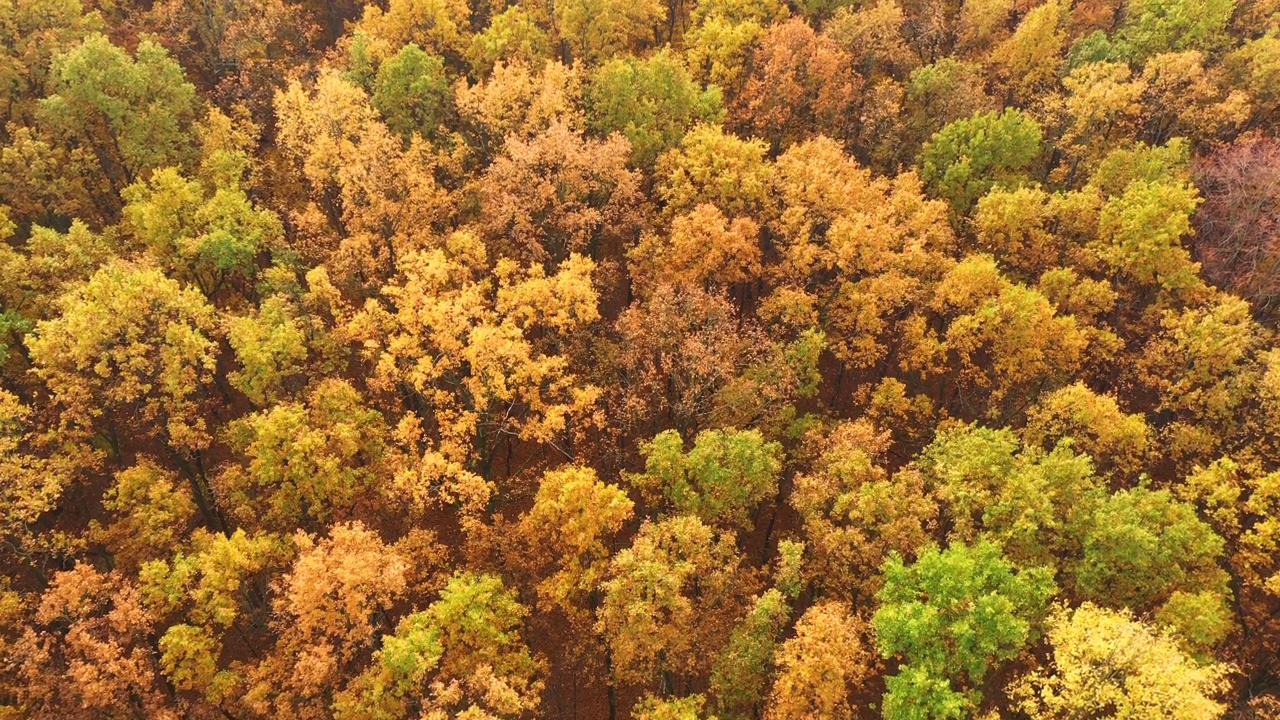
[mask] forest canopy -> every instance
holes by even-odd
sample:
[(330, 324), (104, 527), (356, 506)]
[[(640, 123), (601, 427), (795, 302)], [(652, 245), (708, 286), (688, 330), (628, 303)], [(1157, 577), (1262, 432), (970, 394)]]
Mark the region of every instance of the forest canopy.
[(1280, 0), (372, 0), (0, 0), (0, 720), (859, 720), (1275, 720), (1280, 706)]

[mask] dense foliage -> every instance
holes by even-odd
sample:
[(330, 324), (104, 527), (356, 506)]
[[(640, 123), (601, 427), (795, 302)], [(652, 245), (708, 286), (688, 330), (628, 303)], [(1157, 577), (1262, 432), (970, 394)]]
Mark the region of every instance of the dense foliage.
[(395, 720), (578, 718), (698, 720), (1280, 719), (1280, 0), (452, 0), (0, 0), (0, 719)]

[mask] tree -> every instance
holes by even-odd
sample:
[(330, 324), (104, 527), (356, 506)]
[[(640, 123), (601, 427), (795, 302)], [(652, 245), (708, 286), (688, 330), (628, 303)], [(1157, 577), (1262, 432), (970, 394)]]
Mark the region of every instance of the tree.
[(1111, 468), (1133, 477), (1145, 467), (1145, 458), (1152, 445), (1153, 434), (1144, 417), (1138, 413), (1124, 413), (1113, 396), (1096, 393), (1082, 383), (1078, 382), (1045, 395), (1028, 413), (1027, 423), (1021, 434), (1026, 444), (1047, 449), (1064, 438), (1071, 438), (1073, 447), (1094, 460), (1101, 471)]
[(6, 148), (4, 162), (15, 173), (23, 192), (44, 193), (39, 184), (63, 178), (82, 187), (84, 194), (65, 206), (44, 208), (44, 214), (70, 214), (93, 219), (103, 226), (115, 220), (120, 208), (118, 194), (126, 187), (146, 177), (151, 170), (191, 160), (194, 154), (189, 132), (194, 112), (194, 87), (186, 81), (181, 67), (170, 58), (163, 47), (149, 40), (141, 41), (133, 58), (100, 34), (91, 34), (75, 48), (57, 57), (51, 68), (47, 96), (38, 103), (35, 126), (45, 152), (53, 154), (46, 161), (61, 166), (53, 177), (45, 179), (30, 174), (13, 148)]
[(1214, 50), (1224, 42), (1224, 32), (1236, 5), (1235, 0), (1209, 0), (1205, 2), (1190, 2), (1186, 0), (1141, 0), (1127, 5), (1125, 21), (1117, 33), (1128, 55), (1137, 64), (1161, 52), (1173, 52), (1191, 49)]
[(809, 326), (790, 337), (771, 339), (757, 323), (739, 320), (739, 316), (723, 295), (706, 293), (695, 287), (660, 285), (621, 314), (614, 326), (619, 336), (609, 348), (608, 363), (601, 372), (611, 407), (618, 413), (614, 430), (634, 436), (654, 434), (669, 425), (690, 436), (707, 427), (759, 427), (762, 432), (779, 432), (795, 413), (794, 402), (817, 391), (819, 355), (825, 346), (825, 335)]
[[(397, 258), (432, 234), (452, 212), (446, 195), (439, 187), (431, 170), (438, 164), (425, 143), (411, 141), (408, 147), (381, 122), (366, 92), (344, 81), (337, 72), (327, 71), (318, 77), (311, 92), (295, 81), (275, 96), (278, 142), (288, 168), (299, 180), (306, 194), (289, 218), (295, 229), (294, 249), (311, 262), (323, 262), (349, 279), (348, 286), (364, 280), (371, 285), (390, 276)], [(360, 288), (365, 296), (376, 293), (376, 287)]]
[(947, 511), (952, 541), (973, 542), (981, 538), (999, 543), (1006, 558), (1021, 567), (1041, 566), (1056, 570), (1082, 555), (1083, 549), (1082, 526), (1090, 522), (1102, 499), (1102, 489), (1088, 457), (1073, 453), (1069, 440), (1061, 442), (1046, 454), (1036, 447), (1021, 448), (1012, 431), (961, 426), (940, 432), (934, 442), (920, 454), (915, 462)]
[(137, 577), (142, 600), (148, 615), (163, 629), (157, 642), (163, 674), (179, 689), (194, 691), (219, 708), (236, 709), (242, 700), (248, 667), (241, 661), (222, 661), (223, 638), (234, 629), (237, 643), (264, 626), (268, 618), (267, 581), (287, 563), (292, 550), (275, 534), (252, 534), (239, 530), (227, 535), (199, 529), (167, 559), (160, 558), (143, 563)]
[(936, 133), (924, 147), (920, 155), (921, 177), (938, 196), (949, 201), (957, 214), (965, 214), (975, 201), (994, 187), (1015, 187), (1029, 180), (1028, 167), (1041, 153), (1042, 132), (1036, 121), (1021, 111), (1011, 108), (1001, 112), (982, 113), (952, 122)]
[(274, 295), (263, 300), (254, 315), (230, 317), (226, 324), (227, 338), (240, 368), (228, 372), (228, 382), (258, 407), (265, 407), (291, 394), (300, 385), (308, 354), (308, 319), (290, 299), (283, 295)]
[(1193, 218), (1195, 227), (1194, 250), (1207, 280), (1249, 301), (1254, 310), (1268, 312), (1280, 298), (1280, 289), (1274, 285), (1280, 250), (1274, 247), (1275, 239), (1280, 236), (1275, 210), (1280, 204), (1280, 142), (1252, 134), (1219, 149), (1194, 163), (1196, 184), (1204, 198)]
[(271, 95), (284, 80), (294, 60), (314, 56), (317, 44), (322, 41), (320, 28), (302, 4), (282, 0), (220, 1), (208, 3), (197, 3), (190, 0), (161, 0), (138, 19), (144, 30), (158, 34), (161, 44), (170, 49), (198, 84), (209, 91), (220, 104), (247, 102), (258, 118), (268, 112)]
[(1105, 267), (1128, 277), (1137, 286), (1158, 286), (1172, 293), (1199, 285), (1198, 268), (1181, 240), (1191, 232), (1191, 216), (1201, 199), (1190, 185), (1135, 180), (1126, 187), (1121, 195), (1107, 200), (1098, 219), (1098, 236), (1090, 248)]
[(442, 58), (428, 54), (413, 43), (406, 45), (380, 65), (373, 83), (372, 104), (379, 111), (389, 130), (408, 140), (415, 133), (427, 139), (433, 139), (442, 123), (450, 114), (453, 96)]
[(744, 132), (766, 138), (776, 150), (817, 134), (839, 138), (848, 137), (847, 121), (857, 106), (863, 79), (852, 69), (852, 59), (830, 38), (817, 34), (802, 18), (794, 18), (770, 28), (752, 58), (752, 72), (733, 104), (731, 114), (734, 126)]
[(81, 470), (94, 468), (96, 459), (92, 450), (58, 434), (40, 432), (35, 413), (13, 393), (0, 388), (0, 511), (0, 532), (5, 540), (6, 554), (16, 566), (30, 568), (42, 579), (50, 558), (64, 556), (75, 549), (79, 539), (41, 531), (41, 521), (53, 515), (61, 503), (65, 492), (77, 478)]
[(1140, 487), (1115, 493), (1084, 519), (1083, 553), (1079, 562), (1069, 573), (1076, 596), (1113, 608), (1129, 608), (1138, 612), (1156, 611), (1160, 622), (1173, 626), (1202, 646), (1211, 646), (1225, 637), (1231, 625), (1226, 574), (1218, 564), (1224, 550), (1224, 540), (1197, 516), (1193, 507), (1178, 501), (1166, 490), (1151, 491)]
[(226, 467), (214, 482), (236, 516), (246, 522), (282, 530), (300, 525), (307, 528), (333, 520), (350, 520), (361, 505), (376, 505), (383, 487), (380, 478), (398, 469), (396, 453), (388, 447), (390, 430), (379, 412), (366, 406), (360, 394), (346, 382), (332, 377), (318, 382), (303, 403), (281, 403), (236, 420), (227, 427), (228, 440), (245, 461)]
[(719, 123), (722, 113), (719, 89), (713, 86), (703, 89), (694, 82), (682, 63), (666, 48), (645, 59), (623, 58), (611, 60), (595, 70), (583, 96), (590, 129), (603, 137), (615, 132), (622, 134), (631, 144), (631, 165), (643, 168), (651, 168), (659, 155), (678, 144), (686, 131), (699, 123)]
[(936, 349), (947, 358), (945, 366), (957, 381), (955, 401), (963, 414), (1005, 419), (1029, 402), (1040, 389), (1062, 384), (1081, 368), (1090, 339), (1073, 316), (1059, 314), (1046, 297), (1036, 290), (1009, 281), (1001, 276), (991, 256), (973, 256), (954, 266), (936, 286), (932, 305), (950, 319)]
[(513, 5), (492, 17), (485, 29), (474, 36), (468, 54), (468, 60), (473, 69), (481, 75), (488, 75), (497, 65), (518, 63), (528, 67), (538, 67), (550, 54), (550, 39), (528, 11), (517, 5)]
[(710, 681), (710, 691), (715, 700), (715, 707), (726, 720), (757, 716), (766, 693), (767, 682), (773, 671), (778, 647), (790, 621), (792, 607), (802, 587), (801, 576), (804, 544), (784, 539), (778, 543), (774, 586), (756, 596), (746, 615), (735, 626), (728, 640), (714, 661)]
[(732, 533), (717, 533), (694, 516), (677, 516), (642, 525), (630, 547), (619, 551), (611, 561), (608, 577), (601, 585), (603, 598), (597, 613), (596, 628), (607, 644), (614, 681), (622, 683), (642, 683), (661, 676), (664, 687), (673, 688), (676, 679), (694, 675), (703, 667), (702, 658), (709, 648), (718, 646), (728, 631), (722, 627), (726, 610), (732, 612), (734, 587), (739, 561)]
[(632, 710), (633, 716), (638, 720), (701, 720), (705, 698), (701, 695), (694, 695), (671, 699), (661, 699), (647, 694)]
[(581, 107), (584, 73), (579, 66), (568, 66), (553, 60), (538, 60), (527, 63), (515, 60), (509, 63), (497, 63), (487, 79), (470, 86), (459, 85), (456, 89), (456, 103), (462, 122), (461, 130), (484, 160), (494, 157), (504, 148), (506, 138), (514, 136), (527, 141), (547, 131), (560, 122), (578, 133), (585, 129), (585, 115)]
[(670, 505), (677, 514), (695, 515), (710, 525), (744, 529), (750, 527), (753, 509), (765, 498), (774, 495), (782, 465), (780, 443), (765, 441), (758, 430), (703, 430), (696, 437), (693, 448), (687, 453), (683, 452), (684, 441), (677, 430), (668, 430), (641, 444), (640, 451), (645, 460), (645, 472), (625, 475), (628, 483), (640, 490), (648, 503)]
[(276, 609), (279, 624), (277, 649), (252, 670), (245, 701), (256, 713), (277, 717), (323, 717), (327, 712), (335, 684), (352, 674), (355, 664), (389, 627), (385, 612), (406, 592), (408, 562), (373, 532), (358, 522), (335, 524), (323, 539), (298, 531), (293, 540), (299, 554), (285, 577)]
[(541, 687), (541, 664), (530, 652), (522, 637), (522, 623), (527, 611), (497, 576), (459, 573), (450, 578), (437, 600), (423, 611), (404, 616), (393, 634), (385, 635), (369, 669), (339, 695), (334, 708), (340, 720), (401, 716), (412, 708), (422, 708), (427, 717), (518, 718), (536, 706)]
[(191, 528), (197, 509), (188, 489), (177, 482), (174, 473), (164, 470), (151, 460), (144, 457), (134, 466), (116, 473), (115, 482), (103, 499), (103, 505), (117, 518), (102, 531), (101, 539), (110, 549), (114, 566), (131, 570), (144, 562), (166, 554), (168, 549), (177, 546)]
[(378, 393), (403, 393), (408, 411), (396, 427), (397, 439), (419, 459), (394, 477), (395, 494), (419, 508), (442, 501), (476, 514), (489, 503), (494, 458), (516, 440), (565, 453), (562, 442), (570, 442), (594, 421), (598, 388), (581, 382), (570, 366), (566, 349), (576, 332), (598, 319), (597, 294), (591, 278), (594, 262), (573, 254), (550, 276), (538, 265), (525, 268), (505, 258), (490, 273), (483, 245), (472, 235), (457, 232), (440, 248), (415, 252), (400, 259), (401, 280), (384, 287), (381, 300), (369, 303), (351, 318), (344, 332), (365, 342), (361, 353), (372, 369), (370, 384)]
[(367, 4), (353, 34), (364, 34), (369, 46), (368, 50), (373, 57), (384, 60), (396, 55), (406, 45), (413, 44), (431, 54), (458, 56), (466, 51), (470, 44), (470, 10), (465, 0), (393, 0), (384, 11), (380, 5)]
[(1061, 28), (1064, 23), (1066, 7), (1057, 0), (1053, 0), (1032, 8), (1021, 21), (1013, 35), (994, 48), (991, 59), (1005, 82), (1013, 88), (1017, 96), (1024, 101), (1035, 97), (1056, 82), (1066, 37)]
[(630, 276), (642, 294), (663, 282), (701, 287), (728, 288), (758, 280), (762, 273), (759, 225), (748, 217), (728, 218), (714, 204), (704, 203), (674, 218), (669, 235), (646, 235), (628, 253)]
[(685, 134), (678, 147), (663, 155), (658, 162), (656, 173), (659, 178), (659, 191), (670, 211), (690, 210), (702, 203), (713, 203), (724, 212), (746, 214), (757, 211), (766, 200), (772, 167), (765, 158), (767, 145), (761, 140), (743, 140), (714, 126), (700, 125)]
[(807, 575), (818, 588), (838, 597), (872, 598), (881, 586), (880, 570), (889, 555), (911, 556), (928, 541), (938, 513), (937, 502), (927, 493), (920, 473), (906, 470), (891, 475), (881, 466), (890, 441), (886, 434), (865, 421), (844, 421), (814, 441), (816, 457), (808, 471), (798, 474), (789, 502), (800, 514), (806, 544), (811, 554)]
[(123, 212), (125, 223), (136, 240), (147, 248), (158, 264), (175, 277), (193, 283), (210, 299), (220, 298), (227, 286), (238, 286), (244, 293), (256, 278), (258, 257), (268, 251), (279, 251), (283, 244), (283, 227), (275, 214), (252, 203), (241, 186), (240, 177), (219, 178), (211, 189), (185, 177), (177, 167), (156, 170), (149, 179), (129, 186), (121, 194), (126, 202)]
[(896, 674), (887, 678), (883, 706), (886, 719), (926, 717), (961, 718), (980, 703), (983, 679), (1000, 663), (1016, 656), (1037, 634), (1036, 626), (1054, 589), (1051, 572), (1041, 567), (1018, 570), (1002, 557), (998, 546), (984, 541), (971, 546), (953, 542), (945, 551), (927, 547), (910, 566), (896, 556), (885, 563), (885, 585), (878, 595), (881, 605), (872, 619), (880, 655), (904, 659)]
[[(1197, 466), (1175, 490), (1180, 498), (1195, 505), (1199, 513), (1226, 542), (1227, 564), (1232, 576), (1239, 619), (1244, 628), (1240, 655), (1251, 659), (1255, 653), (1265, 654), (1280, 630), (1276, 623), (1275, 607), (1280, 598), (1280, 568), (1275, 550), (1280, 546), (1280, 525), (1275, 519), (1280, 513), (1280, 474), (1264, 472), (1247, 462), (1241, 463), (1229, 457), (1222, 457), (1204, 466)], [(1207, 622), (1193, 622), (1177, 628), (1192, 648), (1206, 655), (1218, 638), (1213, 620), (1220, 620), (1222, 607), (1201, 614)]]
[(1173, 415), (1163, 432), (1166, 437), (1166, 451), (1174, 459), (1184, 461), (1198, 457), (1203, 461), (1211, 460), (1216, 447), (1236, 425), (1235, 412), (1249, 397), (1256, 372), (1252, 355), (1261, 347), (1262, 330), (1250, 317), (1247, 304), (1241, 299), (1229, 297), (1180, 312), (1169, 310), (1162, 314), (1159, 332), (1149, 341), (1138, 367), (1140, 380), (1158, 393), (1161, 409)]
[(896, 158), (911, 164), (918, 156), (920, 148), (936, 133), (950, 123), (979, 114), (997, 110), (1000, 104), (986, 92), (983, 66), (951, 57), (943, 57), (934, 62), (912, 70), (906, 81), (903, 107), (908, 134)]
[(1146, 88), (1141, 78), (1135, 78), (1128, 64), (1104, 57), (1075, 66), (1061, 82), (1067, 92), (1061, 102), (1066, 114), (1061, 139), (1056, 143), (1063, 153), (1063, 161), (1053, 172), (1050, 179), (1072, 183), (1092, 172), (1099, 162), (1115, 150), (1132, 142), (1142, 121), (1141, 97)]
[(599, 64), (614, 56), (629, 51), (638, 51), (651, 44), (656, 44), (659, 28), (668, 18), (668, 11), (665, 3), (660, 0), (641, 0), (635, 3), (624, 0), (574, 0), (555, 4), (555, 23), (567, 64), (571, 59), (591, 65)]
[(563, 122), (554, 122), (547, 130), (528, 140), (509, 138), (503, 152), (484, 173), (479, 185), (481, 209), (478, 228), (495, 256), (540, 263), (551, 271), (573, 253), (590, 256), (594, 260), (617, 256), (638, 232), (643, 216), (639, 174), (625, 167), (630, 150), (627, 140), (616, 134), (603, 141), (584, 138)]
[(132, 716), (161, 717), (181, 717), (184, 705), (165, 688), (153, 642), (154, 625), (142, 605), (137, 588), (117, 572), (101, 573), (86, 564), (77, 564), (74, 568), (57, 573), (40, 600), (28, 628), (16, 644), (11, 657), (18, 667), (19, 701), (24, 712), (35, 718), (122, 718)]
[(60, 315), (37, 324), (28, 347), (37, 373), (53, 392), (63, 425), (71, 431), (103, 435), (119, 458), (123, 440), (160, 440), (179, 453), (198, 453), (211, 443), (207, 422), (199, 409), (208, 403), (218, 351), (214, 311), (196, 289), (186, 288), (154, 268), (115, 262), (94, 273), (85, 285), (69, 290), (59, 299)]
[(632, 516), (634, 504), (620, 487), (600, 481), (592, 469), (579, 466), (563, 466), (544, 473), (531, 508), (520, 520), (519, 531), (529, 550), (531, 563), (540, 568), (549, 566), (555, 570), (538, 583), (540, 604), (562, 608), (569, 614), (583, 607), (587, 596), (595, 590), (605, 574), (610, 551), (607, 543)]
[[(764, 33), (764, 29), (759, 22), (749, 19), (735, 21), (718, 14), (709, 14), (695, 27), (688, 30), (683, 39), (685, 50), (685, 59), (693, 76), (699, 80), (720, 88), (730, 97), (735, 96), (745, 81), (748, 58)], [(707, 3), (698, 3), (699, 9)]]
[(778, 672), (765, 718), (784, 718), (807, 717), (822, 720), (836, 720), (853, 717), (854, 708), (849, 701), (850, 686), (859, 682), (871, 658), (862, 638), (865, 631), (862, 621), (851, 615), (849, 607), (838, 601), (827, 601), (810, 607), (796, 624), (796, 635), (782, 644), (777, 657)]
[(1173, 720), (1222, 717), (1226, 708), (1217, 698), (1224, 688), (1228, 668), (1215, 662), (1203, 666), (1182, 653), (1175, 637), (1156, 631), (1132, 617), (1128, 611), (1110, 611), (1087, 603), (1072, 611), (1060, 609), (1050, 618), (1047, 638), (1053, 649), (1052, 667), (1037, 671), (1017, 681), (1011, 693), (1021, 711), (1036, 719), (1080, 717), (1101, 714), (1114, 718), (1164, 717)]
[(0, 75), (0, 109), (0, 127), (7, 127), (10, 122), (23, 123), (31, 119), (35, 104), (49, 77), (53, 58), (74, 48), (90, 33), (101, 30), (103, 23), (101, 13), (85, 12), (83, 5), (75, 0), (43, 0), (38, 2), (7, 2), (0, 11)]

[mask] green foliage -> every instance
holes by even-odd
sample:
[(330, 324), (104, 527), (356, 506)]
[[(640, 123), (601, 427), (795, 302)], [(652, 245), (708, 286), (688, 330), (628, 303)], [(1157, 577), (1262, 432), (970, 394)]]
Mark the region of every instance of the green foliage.
[(1098, 238), (1091, 248), (1106, 266), (1127, 276), (1140, 286), (1159, 286), (1171, 292), (1195, 287), (1202, 282), (1197, 275), (1198, 266), (1194, 264), (1182, 241), (1191, 229), (1190, 218), (1200, 199), (1194, 187), (1183, 183), (1150, 182), (1139, 179), (1128, 184), (1122, 194), (1109, 200), (1103, 208), (1098, 223)]
[(1163, 612), (1160, 619), (1175, 625), (1194, 624), (1184, 629), (1200, 643), (1211, 644), (1224, 636), (1228, 628), (1221, 619), (1221, 608), (1228, 594), (1226, 573), (1217, 565), (1223, 553), (1224, 541), (1196, 515), (1194, 508), (1173, 498), (1167, 490), (1134, 489), (1121, 491), (1100, 504), (1086, 520), (1088, 529), (1083, 535), (1083, 555), (1071, 574), (1076, 591), (1081, 597), (1113, 608), (1129, 608), (1142, 612), (1158, 609), (1173, 601)]
[(1047, 455), (1036, 448), (1023, 449), (1011, 431), (962, 426), (941, 434), (919, 457), (917, 462), (951, 512), (952, 537), (968, 543), (981, 536), (1001, 544), (1005, 556), (1022, 567), (1053, 566), (1080, 553), (1079, 528), (1100, 502), (1102, 492), (1088, 457), (1074, 453), (1069, 442), (1058, 443)]
[(651, 167), (659, 155), (678, 144), (686, 131), (698, 123), (718, 123), (723, 115), (719, 89), (713, 86), (703, 90), (692, 79), (682, 63), (669, 50), (665, 49), (645, 59), (627, 58), (613, 59), (596, 69), (584, 92), (588, 123), (592, 130), (603, 135), (618, 131), (631, 143), (632, 163), (641, 167)]
[(453, 93), (441, 57), (428, 54), (415, 44), (407, 44), (380, 65), (372, 84), (372, 103), (381, 115), (388, 128), (408, 141), (416, 134), (428, 139), (434, 138), (441, 124), (452, 110)]
[(1119, 30), (1118, 35), (1131, 59), (1139, 63), (1159, 53), (1189, 50), (1215, 50), (1226, 41), (1225, 31), (1235, 9), (1237, 0), (1134, 0), (1126, 6), (1124, 23)]
[(951, 123), (937, 132), (921, 151), (920, 161), (922, 178), (937, 195), (951, 203), (953, 210), (963, 214), (983, 195), (993, 187), (1015, 187), (1030, 180), (1028, 169), (1041, 152), (1042, 131), (1036, 121), (1024, 112), (1010, 108), (1000, 112), (981, 113)]
[(238, 282), (242, 287), (256, 276), (258, 255), (280, 247), (283, 236), (282, 224), (274, 213), (253, 204), (240, 184), (239, 177), (225, 178), (214, 188), (205, 188), (199, 182), (185, 178), (177, 167), (167, 167), (152, 173), (150, 178), (127, 187), (121, 194), (126, 202), (123, 212), (125, 222), (134, 236), (166, 270), (183, 279), (193, 282), (210, 298), (217, 296), (228, 283)]
[(162, 439), (177, 450), (200, 450), (210, 442), (206, 420), (197, 412), (205, 388), (212, 383), (218, 351), (214, 311), (196, 289), (185, 288), (155, 268), (116, 263), (97, 271), (85, 285), (70, 290), (59, 299), (60, 316), (37, 324), (29, 346), (37, 372), (55, 393), (66, 427), (91, 432), (103, 432), (117, 445), (123, 430), (136, 429), (145, 437)]
[(320, 382), (311, 392), (305, 403), (282, 403), (240, 419), (230, 426), (229, 434), (234, 446), (246, 457), (245, 465), (227, 468), (219, 482), (243, 517), (272, 525), (347, 517), (356, 501), (374, 491), (379, 465), (384, 458), (387, 429), (380, 413), (365, 406), (359, 393), (344, 381), (329, 379)]
[(629, 482), (654, 502), (661, 498), (678, 513), (697, 515), (707, 523), (738, 527), (750, 526), (752, 511), (761, 501), (775, 492), (781, 467), (781, 444), (774, 442), (766, 442), (759, 431), (709, 430), (700, 432), (688, 454), (683, 452), (684, 441), (677, 430), (667, 430), (641, 446), (641, 452), (647, 461), (644, 474), (627, 475)]
[(183, 70), (160, 45), (149, 39), (141, 41), (134, 58), (103, 36), (95, 34), (87, 37), (80, 46), (54, 59), (47, 97), (39, 103), (38, 120), (62, 143), (87, 145), (99, 159), (102, 176), (116, 191), (144, 177), (146, 171), (190, 159), (193, 148), (189, 131), (195, 107), (195, 88), (185, 80)]
[(227, 321), (227, 337), (240, 368), (229, 373), (228, 381), (258, 407), (266, 406), (286, 393), (291, 380), (296, 380), (303, 369), (308, 353), (306, 333), (297, 317), (298, 311), (286, 297), (277, 295), (264, 299), (255, 315), (234, 317)]
[(1055, 590), (1051, 572), (1041, 567), (1018, 570), (1002, 556), (999, 546), (983, 540), (972, 546), (956, 543), (941, 551), (934, 547), (926, 548), (910, 566), (894, 556), (885, 564), (885, 584), (878, 596), (882, 604), (872, 620), (880, 653), (884, 658), (899, 656), (904, 661), (898, 673), (888, 678), (883, 712), (888, 720), (919, 718), (961, 718), (978, 703), (982, 682), (1000, 663), (1017, 656), (1038, 633), (1037, 628), (1048, 600)]

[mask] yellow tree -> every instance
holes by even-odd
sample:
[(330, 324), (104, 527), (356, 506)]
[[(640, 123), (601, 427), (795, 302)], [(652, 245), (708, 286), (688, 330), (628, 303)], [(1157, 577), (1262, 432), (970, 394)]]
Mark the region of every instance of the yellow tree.
[(1229, 668), (1217, 663), (1201, 665), (1182, 652), (1175, 637), (1154, 630), (1125, 612), (1106, 610), (1087, 603), (1073, 611), (1059, 610), (1049, 621), (1048, 640), (1053, 650), (1051, 666), (1020, 679), (1010, 692), (1021, 711), (1038, 720), (1074, 718), (1099, 714), (1119, 719), (1159, 717), (1180, 720), (1219, 718), (1227, 709), (1219, 700)]
[(814, 585), (835, 597), (871, 598), (879, 589), (881, 581), (879, 569), (892, 553), (908, 557), (929, 540), (938, 515), (937, 501), (927, 493), (922, 475), (911, 467), (890, 475), (882, 466), (890, 438), (864, 420), (841, 422), (824, 435), (806, 438), (816, 456), (808, 470), (797, 475), (789, 502), (800, 514), (806, 547), (811, 555), (805, 573)]
[(126, 443), (160, 442), (196, 467), (187, 473), (197, 486), (197, 500), (207, 513), (210, 508), (196, 458), (211, 442), (206, 414), (214, 389), (213, 378), (218, 354), (216, 314), (197, 290), (183, 286), (150, 266), (113, 263), (96, 272), (84, 285), (71, 289), (59, 298), (60, 315), (37, 324), (29, 345), (36, 372), (51, 390), (64, 429), (105, 438), (118, 459)]
[(396, 475), (395, 487), (417, 507), (438, 501), (455, 502), (472, 514), (489, 503), (494, 459), (518, 440), (563, 455), (572, 455), (572, 441), (596, 421), (594, 408), (600, 390), (578, 379), (566, 354), (576, 333), (598, 319), (597, 294), (591, 278), (594, 262), (572, 254), (553, 276), (543, 272), (541, 264), (526, 269), (504, 258), (490, 271), (483, 245), (474, 236), (457, 232), (440, 248), (410, 254), (400, 259), (401, 280), (384, 288), (382, 299), (369, 302), (350, 322), (344, 332), (365, 342), (363, 352), (372, 369), (370, 384), (379, 393), (403, 393), (409, 412), (398, 425), (397, 435), (420, 459)]
[(554, 19), (566, 64), (570, 59), (596, 65), (615, 55), (644, 48), (657, 42), (661, 26), (668, 18), (667, 4), (660, 0), (641, 0), (634, 2), (623, 0), (566, 0), (554, 4)]
[(605, 575), (609, 556), (608, 542), (632, 516), (634, 504), (619, 486), (601, 482), (591, 468), (571, 465), (550, 470), (543, 474), (531, 509), (521, 517), (518, 528), (521, 538), (528, 548), (527, 559), (543, 578), (537, 584), (540, 606), (560, 608), (572, 617), (586, 608), (586, 601)]
[(693, 516), (675, 516), (657, 523), (645, 522), (630, 546), (616, 554), (611, 562), (607, 579), (601, 585), (603, 600), (597, 612), (596, 628), (606, 641), (613, 682), (625, 684), (646, 683), (660, 678), (665, 689), (675, 688), (675, 681), (696, 675), (705, 668), (704, 655), (723, 642), (729, 631), (725, 621), (734, 614), (739, 558), (732, 533), (717, 533)]
[(779, 648), (776, 659), (778, 671), (764, 717), (778, 720), (803, 717), (818, 720), (847, 720), (854, 717), (855, 706), (849, 701), (851, 693), (873, 667), (874, 659), (864, 639), (867, 632), (864, 622), (851, 614), (850, 606), (838, 601), (824, 601), (808, 609), (796, 624), (794, 637), (789, 639)]
[(354, 280), (369, 282), (389, 276), (399, 255), (418, 245), (451, 214), (449, 204), (431, 172), (437, 163), (428, 146), (418, 139), (404, 149), (401, 138), (390, 132), (379, 118), (367, 94), (331, 71), (321, 74), (310, 92), (295, 81), (275, 96), (278, 144), (307, 194), (290, 218), (295, 227), (293, 246), (307, 259), (324, 263)]

